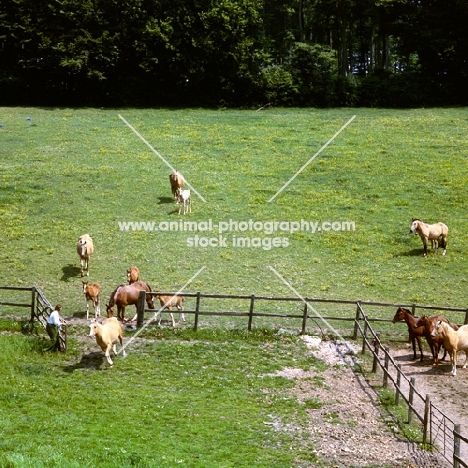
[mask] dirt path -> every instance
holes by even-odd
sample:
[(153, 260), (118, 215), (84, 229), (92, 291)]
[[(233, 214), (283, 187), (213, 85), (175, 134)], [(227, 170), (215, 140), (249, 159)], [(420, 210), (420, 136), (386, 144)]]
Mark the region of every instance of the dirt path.
[[(383, 414), (375, 391), (363, 377), (352, 370), (354, 365), (359, 362), (360, 349), (348, 343), (344, 345), (305, 336), (304, 338), (312, 354), (330, 364), (325, 372), (318, 373), (313, 370), (307, 372), (297, 369), (285, 369), (281, 375), (296, 379), (295, 393), (299, 400), (304, 403), (311, 400), (321, 402), (321, 406), (316, 409), (308, 409), (309, 417), (309, 433), (316, 450), (317, 460), (327, 462), (333, 468), (370, 467), (409, 468), (444, 468), (452, 466), (439, 455), (421, 450), (414, 444), (399, 439), (397, 426), (391, 416)], [(433, 370), (429, 359), (421, 364), (406, 360), (409, 356), (406, 350), (400, 350), (395, 356), (404, 371), (416, 377), (416, 385), (420, 393), (432, 392), (434, 382), (443, 388), (446, 396), (442, 397), (440, 392), (436, 392), (443, 412), (455, 411), (456, 406), (452, 398), (452, 390), (455, 381), (447, 375), (447, 365), (443, 364), (439, 369)], [(435, 394), (431, 393), (434, 404), (439, 404)], [(323, 383), (317, 386), (318, 376)], [(434, 374), (438, 375), (439, 380), (432, 379)], [(445, 405), (448, 400), (453, 403)]]

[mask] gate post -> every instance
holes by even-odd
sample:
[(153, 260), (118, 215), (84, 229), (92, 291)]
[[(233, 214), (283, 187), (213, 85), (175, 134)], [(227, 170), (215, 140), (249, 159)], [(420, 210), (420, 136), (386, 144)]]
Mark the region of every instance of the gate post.
[(31, 300), (30, 319), (30, 323), (32, 324), (34, 320), (35, 315), (36, 301), (36, 289), (34, 285), (32, 288)]
[(147, 292), (143, 290), (141, 290), (139, 294), (138, 300), (137, 303), (137, 328), (141, 328), (143, 326), (144, 318), (145, 305), (146, 301), (146, 296)]
[(396, 387), (395, 402), (395, 406), (397, 406), (399, 405), (400, 395), (401, 375), (401, 364), (399, 364), (395, 367), (397, 367), (397, 376)]

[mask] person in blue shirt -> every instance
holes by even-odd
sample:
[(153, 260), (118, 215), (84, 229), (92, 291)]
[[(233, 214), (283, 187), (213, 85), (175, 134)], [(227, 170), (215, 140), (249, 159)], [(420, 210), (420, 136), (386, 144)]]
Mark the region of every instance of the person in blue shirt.
[(47, 320), (46, 329), (51, 341), (51, 345), (44, 351), (60, 351), (60, 341), (59, 332), (62, 326), (67, 326), (66, 322), (60, 317), (60, 313), (62, 309), (61, 304), (57, 304)]

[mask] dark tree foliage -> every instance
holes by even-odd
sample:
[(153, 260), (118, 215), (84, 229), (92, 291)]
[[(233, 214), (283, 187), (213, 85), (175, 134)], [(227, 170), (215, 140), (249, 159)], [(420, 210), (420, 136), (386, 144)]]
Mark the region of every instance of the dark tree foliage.
[(0, 104), (61, 105), (165, 105), (250, 106), (272, 102), (279, 105), (326, 106), (364, 105), (369, 106), (418, 106), (468, 103), (466, 82), (468, 75), (468, 2), (463, 0), (18, 0), (0, 0)]

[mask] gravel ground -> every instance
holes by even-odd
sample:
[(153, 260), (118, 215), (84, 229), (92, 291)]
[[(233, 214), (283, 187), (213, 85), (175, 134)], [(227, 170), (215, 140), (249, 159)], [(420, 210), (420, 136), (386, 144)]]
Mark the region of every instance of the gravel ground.
[[(306, 371), (289, 368), (283, 370), (278, 374), (296, 381), (294, 392), (301, 403), (312, 399), (321, 403), (322, 407), (315, 409), (308, 409), (309, 419), (308, 431), (319, 461), (336, 468), (366, 467), (393, 468), (445, 468), (450, 466), (445, 460), (437, 455), (419, 449), (415, 444), (399, 439), (396, 426), (390, 416), (382, 413), (376, 393), (364, 378), (352, 370), (358, 359), (359, 350), (355, 345), (330, 341), (322, 341), (318, 338), (303, 336), (312, 354), (330, 364), (326, 372)], [(318, 376), (324, 381), (320, 386), (312, 379)]]

